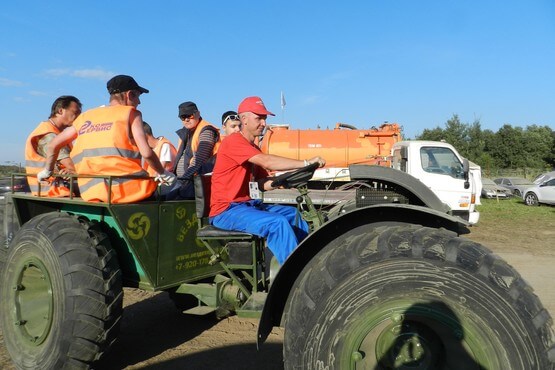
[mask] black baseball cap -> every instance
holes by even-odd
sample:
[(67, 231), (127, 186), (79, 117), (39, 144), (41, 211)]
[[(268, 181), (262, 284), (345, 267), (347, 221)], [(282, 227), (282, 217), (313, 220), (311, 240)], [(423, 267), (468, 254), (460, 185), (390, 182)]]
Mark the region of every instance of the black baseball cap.
[(142, 93), (149, 93), (149, 90), (142, 87), (135, 81), (133, 77), (126, 75), (117, 75), (110, 79), (107, 83), (107, 87), (109, 94), (124, 92), (132, 90), (136, 90)]

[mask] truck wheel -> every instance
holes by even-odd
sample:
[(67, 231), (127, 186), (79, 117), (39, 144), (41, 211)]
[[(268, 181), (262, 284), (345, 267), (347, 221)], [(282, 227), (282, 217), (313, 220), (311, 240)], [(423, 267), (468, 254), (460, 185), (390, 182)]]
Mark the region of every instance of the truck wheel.
[(111, 248), (107, 236), (98, 230), (97, 226), (64, 213), (41, 214), (24, 225), (11, 242), (1, 283), (0, 300), (1, 323), (6, 347), (16, 367), (20, 369), (54, 369), (69, 368), (86, 369), (105, 352), (117, 337), (122, 311), (122, 288), (121, 275), (115, 251)]
[(448, 231), (412, 225), (397, 226), (360, 227), (331, 242), (306, 266), (294, 284), (284, 312), (284, 356), (286, 369), (400, 369), (555, 369), (555, 351), (551, 318), (532, 291), (515, 270), (484, 247)]

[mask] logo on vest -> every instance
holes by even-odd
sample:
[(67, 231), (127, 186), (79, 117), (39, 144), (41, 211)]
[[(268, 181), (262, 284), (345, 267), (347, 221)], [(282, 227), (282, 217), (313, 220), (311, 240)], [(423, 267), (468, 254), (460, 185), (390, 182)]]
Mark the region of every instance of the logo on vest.
[(83, 125), (79, 130), (78, 134), (80, 135), (97, 132), (107, 131), (111, 130), (112, 126), (113, 126), (113, 122), (102, 123), (94, 124), (90, 121), (86, 121)]

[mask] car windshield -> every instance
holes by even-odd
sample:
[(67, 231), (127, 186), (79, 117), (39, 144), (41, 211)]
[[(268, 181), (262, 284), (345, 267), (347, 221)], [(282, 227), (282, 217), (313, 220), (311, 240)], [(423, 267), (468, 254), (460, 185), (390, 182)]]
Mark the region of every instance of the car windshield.
[(549, 180), (553, 178), (555, 178), (555, 171), (552, 171), (552, 172), (541, 174), (536, 177), (533, 181), (534, 184), (540, 184)]

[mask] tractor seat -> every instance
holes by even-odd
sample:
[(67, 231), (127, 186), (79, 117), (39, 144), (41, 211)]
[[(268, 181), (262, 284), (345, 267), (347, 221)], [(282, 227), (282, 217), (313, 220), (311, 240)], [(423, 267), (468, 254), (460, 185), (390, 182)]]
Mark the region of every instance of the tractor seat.
[(254, 236), (251, 234), (238, 231), (220, 229), (212, 225), (208, 224), (208, 225), (200, 227), (197, 231), (197, 236), (200, 238), (204, 238), (208, 237), (213, 238), (220, 238), (224, 239), (228, 238), (239, 239), (250, 239)]
[(196, 175), (194, 179), (196, 210), (197, 217), (199, 221), (199, 228), (197, 231), (197, 237), (202, 238), (234, 239), (237, 240), (251, 240), (257, 236), (249, 233), (238, 231), (220, 229), (210, 224), (208, 220), (210, 201), (211, 179), (211, 175)]

